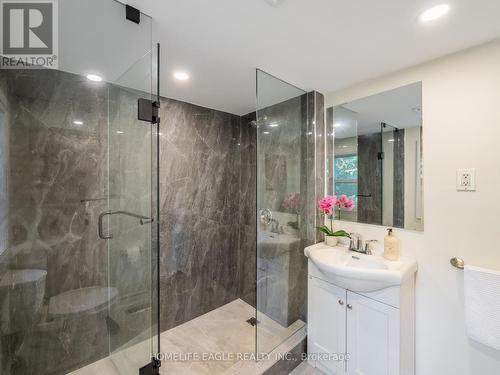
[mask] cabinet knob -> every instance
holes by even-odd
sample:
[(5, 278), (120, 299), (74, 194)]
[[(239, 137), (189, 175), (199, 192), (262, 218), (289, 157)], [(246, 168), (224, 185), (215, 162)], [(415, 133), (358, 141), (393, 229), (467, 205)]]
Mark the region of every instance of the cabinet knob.
[(347, 304), (347, 308), (351, 310), (352, 310), (352, 305), (351, 304)]
[(339, 305), (344, 305), (344, 302), (343, 301), (339, 299), (338, 301)]

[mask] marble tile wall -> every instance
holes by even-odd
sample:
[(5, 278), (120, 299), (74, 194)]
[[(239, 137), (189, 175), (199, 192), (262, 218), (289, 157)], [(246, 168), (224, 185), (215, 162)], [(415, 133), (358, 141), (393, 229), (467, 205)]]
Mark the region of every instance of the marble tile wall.
[[(302, 183), (304, 150), (303, 149), (303, 126), (307, 109), (305, 105), (306, 96), (305, 94), (262, 109), (258, 110), (259, 126), (257, 162), (258, 166), (258, 197), (257, 209), (271, 209), (275, 223), (266, 226), (259, 223), (259, 232), (257, 246), (257, 320), (263, 320), (262, 315), (272, 319), (286, 328), (299, 319), (303, 319), (303, 310), (300, 295), (302, 294), (305, 264), (305, 258), (301, 250), (302, 235), (305, 231), (305, 222), (306, 192)], [(290, 194), (299, 195), (301, 203), (297, 208), (288, 208), (283, 206), (285, 197)], [(265, 234), (273, 230), (273, 226), (277, 226), (280, 233), (273, 238)], [(259, 342), (259, 350), (266, 345), (262, 342)], [(276, 123), (280, 125), (272, 128), (268, 124)]]
[[(250, 227), (250, 216), (239, 214), (249, 203), (243, 201), (242, 197), (250, 195), (248, 183), (244, 185), (244, 195), (240, 190), (240, 178), (249, 179), (251, 175), (240, 176), (242, 161), (242, 148), (249, 152), (252, 148), (248, 144), (242, 147), (242, 130), (239, 116), (234, 115), (170, 99), (162, 99), (161, 112), (160, 211), (160, 245), (161, 249), (160, 270), (161, 310), (161, 330), (163, 331), (183, 323), (234, 300), (239, 296), (240, 232), (247, 236), (251, 245), (250, 234), (240, 227), (240, 219), (245, 217)], [(251, 160), (245, 159), (246, 166), (251, 166)]]
[[(98, 242), (95, 232), (98, 213), (104, 209), (102, 202), (82, 203), (81, 199), (101, 197), (105, 195), (104, 162), (106, 153), (107, 91), (104, 86), (92, 87), (80, 77), (55, 71), (4, 71), (0, 72), (0, 84), (8, 110), (9, 153), (8, 190), (9, 198), (7, 215), (2, 215), (8, 226), (8, 247), (2, 259), (3, 271), (0, 271), (0, 302), (3, 311), (1, 332), (2, 374), (33, 374), (60, 373), (107, 354), (106, 330), (96, 324), (96, 314), (82, 319), (73, 318), (49, 319), (47, 309), (50, 298), (64, 292), (91, 286), (107, 284), (107, 253), (103, 243)], [(29, 281), (23, 289), (12, 286), (18, 278)], [(82, 120), (84, 125), (77, 126), (72, 122), (77, 119)], [(7, 267), (17, 272), (7, 272)]]
[[(41, 302), (20, 331), (13, 328), (21, 325), (9, 318), (20, 312), (10, 289), (0, 282), (0, 305), (9, 312), (8, 319), (3, 315), (0, 336), (0, 363), (2, 375), (64, 373), (109, 354), (107, 316), (103, 311), (55, 320), (47, 314), (51, 297), (83, 288), (108, 285), (108, 276), (117, 281), (121, 269), (138, 269), (134, 259), (148, 249), (120, 247), (109, 265), (106, 242), (96, 239), (97, 215), (108, 208), (104, 198), (108, 193), (107, 152), (110, 141), (119, 159), (134, 157), (134, 145), (115, 137), (108, 140), (108, 125), (124, 123), (115, 116), (134, 109), (135, 95), (110, 95), (110, 87), (90, 84), (85, 78), (55, 71), (1, 71), (0, 76), (0, 111), (9, 114), (2, 120), (9, 125), (9, 201), (7, 215), (1, 216), (8, 231), (8, 250), (0, 255), (0, 280), (11, 286), (13, 276), (7, 270), (44, 270), (31, 291)], [(162, 97), (160, 140), (160, 258), (161, 330), (165, 331), (234, 300), (240, 297), (252, 305), (256, 305), (256, 130), (253, 116), (238, 116)], [(315, 189), (319, 181), (316, 174), (306, 176), (305, 169), (317, 163), (314, 153), (321, 147), (321, 141), (310, 143), (303, 138), (299, 143), (302, 153), (312, 159), (299, 161), (297, 166), (302, 172), (297, 187), (312, 190), (308, 207), (321, 192)], [(292, 257), (302, 268), (292, 268), (301, 281), (293, 285), (291, 303), (294, 317), (305, 318), (305, 259)], [(316, 112), (314, 120), (308, 117), (308, 96), (300, 99), (303, 131), (314, 129), (317, 135), (321, 128), (321, 114)], [(109, 182), (117, 199), (134, 191), (124, 192), (117, 187), (122, 178), (132, 183), (128, 177), (115, 175)], [(132, 176), (140, 172), (132, 162), (114, 166)], [(120, 291), (139, 292), (138, 283), (120, 285)], [(131, 202), (135, 211), (145, 209), (139, 202)], [(316, 239), (306, 236), (300, 247)], [(315, 222), (315, 208), (309, 207), (309, 213)], [(141, 184), (147, 178), (137, 175), (136, 183)], [(73, 124), (74, 120), (82, 120), (82, 125)], [(313, 101), (321, 97), (315, 92)]]
[[(98, 215), (103, 211), (120, 209), (143, 214), (150, 212), (151, 178), (150, 152), (151, 144), (151, 129), (136, 120), (138, 94), (112, 85), (90, 83), (86, 78), (52, 70), (28, 71), (0, 71), (2, 122), (2, 127), (7, 127), (8, 154), (1, 153), (4, 160), (8, 158), (7, 187), (9, 204), (0, 206), (0, 226), (8, 229), (7, 236), (0, 234), (8, 246), (0, 256), (0, 304), (3, 312), (0, 328), (1, 374), (62, 374), (109, 355), (110, 341), (112, 350), (144, 331), (150, 325), (149, 314), (126, 313), (132, 307), (140, 307), (144, 312), (151, 305), (150, 278), (151, 228), (128, 218), (115, 218), (110, 229), (115, 236), (108, 255), (108, 243), (97, 238)], [(84, 296), (78, 304), (80, 310), (70, 314), (54, 306), (56, 299), (74, 300), (75, 296)], [(107, 295), (115, 295), (108, 313)], [(15, 285), (18, 279), (27, 281), (22, 288)], [(102, 301), (98, 298), (100, 289), (107, 297)], [(117, 327), (108, 331), (110, 320)], [(108, 206), (108, 182), (111, 199)]]
[(307, 200), (308, 204), (305, 208), (306, 231), (302, 236), (306, 241), (304, 247), (324, 240), (323, 235), (316, 230), (316, 227), (322, 225), (324, 219), (317, 209), (316, 204), (325, 194), (324, 181), (325, 159), (324, 161), (325, 145), (325, 124), (324, 95), (315, 91), (307, 93), (307, 109), (303, 112), (307, 117), (303, 122), (304, 127), (303, 132), (306, 136), (304, 138), (303, 149), (306, 156), (303, 161), (304, 165), (303, 183), (307, 196)]
[(358, 213), (358, 222), (374, 224), (382, 224), (382, 164), (378, 158), (378, 154), (381, 150), (381, 133), (376, 133), (358, 136), (358, 192), (359, 196)]
[[(161, 255), (160, 263), (161, 317), (161, 331), (167, 330), (212, 310), (239, 297), (251, 305), (256, 306), (256, 167), (256, 133), (255, 114), (238, 116), (170, 99), (162, 99), (161, 111), (160, 212), (160, 233)], [(306, 261), (302, 253), (290, 256), (293, 283), (289, 285), (289, 319), (285, 324), (305, 318), (305, 303)], [(325, 119), (321, 116), (322, 100), (321, 94), (316, 93), (312, 98), (318, 111), (315, 118), (307, 118), (307, 95), (290, 105), (298, 111), (297, 125), (305, 127), (296, 131), (299, 153), (305, 154), (307, 145), (301, 141), (301, 135), (307, 126), (315, 127), (320, 133)], [(287, 164), (297, 157), (297, 165), (292, 168), (297, 174), (297, 190), (301, 190), (301, 178), (306, 168), (293, 146)], [(294, 119), (294, 112), (278, 105), (266, 114), (278, 116), (283, 123)], [(306, 206), (312, 216), (316, 215), (315, 207), (316, 195), (324, 192), (315, 189), (319, 180), (310, 181), (304, 178), (314, 193)], [(271, 195), (265, 197), (265, 204), (274, 209), (278, 209), (284, 197)], [(314, 153), (322, 147), (324, 141), (319, 140), (310, 151), (313, 164), (321, 156)], [(283, 152), (290, 143), (281, 137), (278, 141)], [(315, 237), (298, 246), (316, 241)]]
[[(312, 120), (316, 135), (315, 140), (315, 173), (314, 188), (315, 194), (314, 209), (316, 216), (316, 220), (314, 228), (323, 224), (324, 218), (315, 205), (321, 198), (325, 196), (325, 176), (324, 172), (326, 167), (325, 164), (325, 143), (327, 139), (333, 137), (332, 133), (325, 133), (326, 129), (325, 124), (325, 118), (324, 95), (318, 92), (314, 91), (314, 119)], [(324, 235), (316, 230), (315, 242), (319, 242), (324, 240)]]
[(257, 220), (256, 215), (257, 211), (256, 198), (256, 174), (257, 170), (256, 159), (256, 122), (255, 113), (241, 117), (241, 158), (240, 181), (240, 201), (242, 205), (240, 211), (240, 226), (239, 247), (240, 251), (239, 266), (239, 292), (240, 298), (252, 306), (256, 307), (256, 226)]
[(400, 129), (394, 132), (394, 169), (393, 192), (393, 226), (400, 228), (404, 228), (405, 208), (404, 210), (405, 195), (405, 129)]

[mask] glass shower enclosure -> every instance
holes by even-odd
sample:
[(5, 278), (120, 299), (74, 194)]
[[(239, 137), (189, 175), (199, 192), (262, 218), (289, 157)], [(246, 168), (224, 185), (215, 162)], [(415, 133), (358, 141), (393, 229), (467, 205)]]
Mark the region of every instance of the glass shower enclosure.
[[(96, 0), (59, 2), (59, 69), (0, 69), (0, 318), (0, 374), (21, 375), (68, 374), (104, 359), (121, 374), (135, 374), (159, 352), (158, 295), (158, 120), (152, 118), (148, 121), (138, 120), (139, 98), (147, 105), (158, 101), (158, 47), (152, 47), (151, 18), (143, 14), (139, 25), (125, 19), (125, 6), (119, 2)], [(88, 74), (100, 75), (103, 81), (87, 79)], [(114, 54), (109, 54), (109, 45), (113, 45)]]
[(257, 195), (257, 239), (256, 276), (257, 280), (256, 319), (256, 354), (269, 353), (299, 330), (305, 326), (306, 283), (307, 263), (303, 251), (307, 241), (307, 208), (311, 200), (307, 193), (307, 156), (308, 139), (314, 134), (308, 127), (308, 93), (265, 72), (257, 69), (257, 134), (256, 173)]

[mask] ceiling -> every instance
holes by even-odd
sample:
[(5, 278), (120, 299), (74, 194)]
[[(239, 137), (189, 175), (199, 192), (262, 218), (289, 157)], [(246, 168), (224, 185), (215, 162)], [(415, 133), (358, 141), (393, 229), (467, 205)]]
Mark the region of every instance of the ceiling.
[[(355, 118), (356, 127), (350, 126), (349, 120), (346, 127), (341, 119), (337, 120), (338, 127), (335, 130), (336, 136), (340, 138), (348, 138), (356, 135), (371, 134), (379, 132), (382, 121), (393, 127), (401, 129), (420, 126), (422, 125), (422, 84), (420, 82), (405, 86), (353, 101), (342, 105), (342, 107), (349, 110), (352, 114), (351, 118)], [(389, 128), (386, 130), (395, 130)]]
[[(152, 16), (154, 39), (162, 45), (161, 84), (162, 95), (237, 114), (244, 114), (255, 110), (255, 67), (260, 68), (305, 90), (316, 90), (325, 93), (337, 90), (362, 81), (408, 67), (500, 37), (500, 0), (426, 0), (412, 1), (390, 0), (280, 0), (130, 0), (129, 4)], [(417, 17), (423, 10), (442, 2), (451, 4), (450, 13), (441, 19), (427, 24), (421, 24)], [(175, 70), (188, 71), (192, 78), (186, 82), (175, 81), (172, 76)]]

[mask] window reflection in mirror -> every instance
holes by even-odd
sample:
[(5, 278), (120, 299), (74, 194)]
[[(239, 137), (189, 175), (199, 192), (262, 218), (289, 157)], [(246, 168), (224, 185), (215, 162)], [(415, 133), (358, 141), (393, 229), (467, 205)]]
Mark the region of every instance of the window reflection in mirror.
[(331, 106), (326, 109), (326, 126), (332, 144), (328, 145), (327, 172), (328, 194), (352, 196), (357, 204), (354, 211), (336, 211), (336, 218), (343, 220), (417, 230), (423, 230), (422, 127), (422, 86), (420, 82), (335, 106)]

